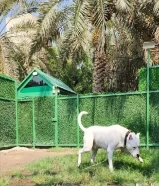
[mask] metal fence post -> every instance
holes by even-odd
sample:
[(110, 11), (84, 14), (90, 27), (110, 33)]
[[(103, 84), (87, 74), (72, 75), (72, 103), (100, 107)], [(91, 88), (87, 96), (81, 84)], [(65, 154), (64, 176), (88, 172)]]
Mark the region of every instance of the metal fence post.
[(148, 150), (149, 146), (149, 128), (150, 112), (150, 103), (149, 105), (150, 99), (150, 85), (149, 87), (150, 83), (150, 72), (149, 68), (150, 70), (149, 64), (150, 66), (150, 50), (151, 48), (155, 48), (155, 42), (151, 41), (153, 42), (144, 42), (143, 44), (143, 48), (146, 50), (147, 54), (147, 75), (146, 84), (147, 82), (146, 91), (146, 146)]
[(15, 104), (16, 118), (16, 146), (20, 145), (19, 144), (19, 137), (18, 124), (18, 103), (17, 90), (17, 83), (15, 80)]
[(79, 127), (78, 122), (79, 108), (79, 95), (77, 93), (77, 147), (79, 147), (79, 140), (80, 142), (79, 135)]
[(33, 148), (35, 148), (36, 140), (36, 134), (35, 121), (35, 102), (33, 97), (32, 102), (32, 109), (33, 123)]
[(55, 120), (54, 118), (55, 124), (55, 146), (58, 147), (58, 91), (56, 86), (56, 88), (55, 91), (56, 89), (55, 94)]
[(146, 105), (146, 146), (148, 150), (149, 146), (149, 128), (150, 112), (150, 103), (149, 105), (150, 101), (150, 91), (149, 93), (150, 89), (150, 85), (149, 87), (150, 83), (150, 70), (149, 66), (150, 62), (150, 50), (148, 47), (147, 52), (147, 90)]

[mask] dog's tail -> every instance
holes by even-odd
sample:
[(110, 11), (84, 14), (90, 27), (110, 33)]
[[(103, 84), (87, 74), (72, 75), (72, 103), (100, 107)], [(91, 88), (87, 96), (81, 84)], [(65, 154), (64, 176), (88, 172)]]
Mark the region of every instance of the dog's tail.
[(79, 126), (83, 132), (84, 131), (87, 129), (82, 125), (81, 119), (82, 117), (82, 115), (87, 114), (89, 113), (85, 111), (84, 111), (80, 112), (80, 114), (78, 116), (78, 122)]

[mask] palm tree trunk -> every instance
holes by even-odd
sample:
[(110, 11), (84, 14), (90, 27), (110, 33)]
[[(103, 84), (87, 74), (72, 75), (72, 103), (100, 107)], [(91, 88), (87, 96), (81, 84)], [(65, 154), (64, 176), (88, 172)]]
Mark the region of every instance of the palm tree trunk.
[(93, 93), (100, 93), (104, 92), (104, 86), (105, 74), (106, 58), (106, 54), (103, 50), (102, 52), (97, 46), (94, 51), (94, 59), (93, 74)]

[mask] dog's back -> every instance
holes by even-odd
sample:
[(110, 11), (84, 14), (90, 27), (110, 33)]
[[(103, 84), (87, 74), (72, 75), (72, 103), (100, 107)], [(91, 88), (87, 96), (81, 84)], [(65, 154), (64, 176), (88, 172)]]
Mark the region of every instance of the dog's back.
[(121, 136), (123, 133), (123, 132), (127, 131), (127, 129), (119, 125), (114, 125), (110, 126), (92, 126), (86, 129), (84, 133), (85, 133), (86, 136), (88, 133), (92, 133), (94, 142), (94, 145), (98, 147), (106, 149), (108, 147), (108, 143), (110, 146), (110, 144), (114, 146), (113, 147), (117, 146), (121, 140)]
[[(78, 123), (81, 129), (84, 133), (84, 139), (86, 135), (87, 136), (92, 136), (94, 142), (94, 146), (101, 148), (102, 148), (106, 149), (108, 146), (108, 144), (112, 144), (114, 146), (115, 146), (119, 143), (121, 136), (122, 133), (126, 131), (127, 131), (127, 129), (117, 124), (116, 125), (106, 126), (97, 126), (99, 125), (93, 126), (89, 126), (91, 127), (85, 128), (82, 124), (81, 119), (82, 115), (87, 114), (87, 112), (83, 111), (79, 114), (78, 119)], [(112, 143), (113, 141), (113, 144)]]

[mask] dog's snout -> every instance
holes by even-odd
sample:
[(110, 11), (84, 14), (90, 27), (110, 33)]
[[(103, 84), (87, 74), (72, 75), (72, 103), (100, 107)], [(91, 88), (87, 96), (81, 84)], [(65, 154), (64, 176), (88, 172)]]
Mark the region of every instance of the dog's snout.
[(136, 155), (138, 159), (140, 156), (138, 153), (137, 155)]

